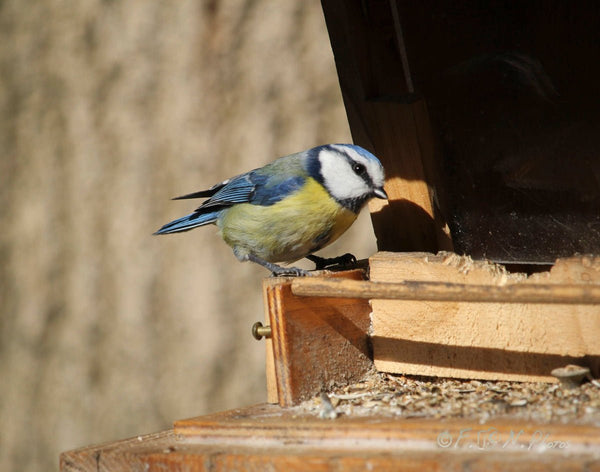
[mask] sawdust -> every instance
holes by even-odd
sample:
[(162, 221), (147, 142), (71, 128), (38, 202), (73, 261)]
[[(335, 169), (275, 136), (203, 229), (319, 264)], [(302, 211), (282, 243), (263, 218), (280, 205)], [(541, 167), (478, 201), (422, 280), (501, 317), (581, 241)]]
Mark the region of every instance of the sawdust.
[[(600, 388), (596, 383), (586, 382), (575, 388), (566, 388), (557, 383), (546, 383), (466, 380), (406, 376), (371, 371), (361, 382), (330, 390), (327, 395), (332, 406), (335, 410), (335, 416), (366, 416), (373, 415), (389, 417), (434, 419), (457, 418), (483, 422), (501, 418), (544, 423), (590, 424), (600, 427)], [(325, 403), (320, 395), (302, 403), (298, 409), (319, 415)], [(328, 405), (329, 417), (333, 417)]]

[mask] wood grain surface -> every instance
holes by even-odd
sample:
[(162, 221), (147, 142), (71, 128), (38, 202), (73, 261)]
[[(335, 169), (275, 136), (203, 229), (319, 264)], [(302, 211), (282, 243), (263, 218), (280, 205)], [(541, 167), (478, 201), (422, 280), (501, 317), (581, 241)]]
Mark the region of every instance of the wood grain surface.
[(527, 424), (503, 421), (486, 424), (456, 420), (449, 421), (414, 419), (399, 420), (374, 416), (360, 418), (342, 417), (335, 420), (325, 420), (290, 409), (265, 404), (176, 422), (172, 430), (67, 452), (61, 455), (61, 472), (147, 471), (172, 470), (184, 471), (269, 470), (283, 471), (306, 470), (326, 471), (335, 470), (353, 471), (366, 470), (389, 471), (403, 470), (426, 471), (501, 471), (506, 470), (529, 471), (600, 471), (600, 435), (597, 427), (554, 424)]
[[(269, 316), (272, 336), (267, 342), (267, 382), (270, 401), (286, 406), (296, 404), (335, 383), (345, 383), (360, 379), (372, 366), (368, 336), (370, 307), (367, 300), (350, 298), (298, 297), (292, 294), (291, 287), (293, 279), (269, 278), (264, 283), (266, 310)], [(365, 275), (362, 270), (334, 273), (328, 273), (328, 278), (360, 279)]]
[(472, 260), (449, 253), (440, 255), (379, 253), (370, 260), (371, 280), (376, 283), (399, 285), (397, 281), (412, 280), (401, 291), (414, 293), (403, 300), (372, 299), (372, 340), (376, 367), (383, 371), (412, 374), (497, 380), (556, 381), (549, 373), (555, 368), (574, 363), (588, 366), (597, 377), (600, 366), (600, 308), (598, 297), (600, 290), (600, 258), (584, 257), (558, 260), (551, 271), (530, 276), (509, 273), (501, 266)]

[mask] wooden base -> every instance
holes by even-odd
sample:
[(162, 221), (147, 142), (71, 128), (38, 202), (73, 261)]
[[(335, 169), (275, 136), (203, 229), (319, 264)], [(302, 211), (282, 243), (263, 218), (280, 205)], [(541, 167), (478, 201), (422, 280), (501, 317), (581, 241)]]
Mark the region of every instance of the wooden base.
[(326, 420), (291, 409), (265, 404), (176, 422), (172, 430), (102, 445), (65, 452), (60, 456), (61, 472), (140, 471), (215, 471), (238, 470), (251, 471), (274, 470), (356, 471), (361, 470), (394, 471), (398, 470), (441, 471), (498, 471), (502, 470), (523, 471), (600, 471), (600, 428), (590, 426), (542, 425), (491, 421), (485, 424), (460, 421), (393, 419), (374, 416), (363, 418), (340, 417), (335, 420)]

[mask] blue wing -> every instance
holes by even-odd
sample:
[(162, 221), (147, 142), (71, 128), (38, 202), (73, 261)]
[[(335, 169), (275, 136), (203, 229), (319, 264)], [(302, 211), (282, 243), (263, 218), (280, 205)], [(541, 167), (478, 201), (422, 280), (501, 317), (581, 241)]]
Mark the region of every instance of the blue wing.
[(255, 171), (233, 178), (221, 187), (195, 211), (204, 211), (208, 209), (217, 207), (222, 208), (228, 207), (240, 203), (248, 203), (265, 206), (273, 205), (295, 191), (301, 188), (305, 181), (304, 176), (296, 176), (283, 179), (273, 177), (257, 171)]
[(167, 234), (187, 231), (197, 227), (209, 224), (214, 223), (218, 217), (220, 212), (216, 210), (216, 212), (201, 213), (197, 212), (190, 214), (166, 224), (154, 233), (156, 235), (163, 234)]
[(182, 199), (206, 197), (210, 197), (205, 201), (191, 214), (173, 221), (160, 228), (155, 234), (164, 234), (187, 231), (197, 227), (213, 223), (218, 219), (220, 212), (235, 204), (246, 203), (265, 206), (273, 205), (295, 191), (300, 189), (306, 180), (303, 176), (296, 176), (283, 179), (267, 175), (263, 172), (256, 170), (225, 181), (209, 189), (175, 198)]
[(287, 196), (297, 191), (302, 187), (306, 180), (303, 176), (295, 176), (279, 182), (262, 185), (257, 185), (250, 201), (250, 203), (266, 206), (272, 205), (280, 201)]
[(218, 185), (215, 193), (199, 207), (196, 211), (213, 207), (227, 207), (239, 203), (246, 203), (250, 201), (255, 190), (256, 185), (251, 179), (251, 174), (243, 174)]

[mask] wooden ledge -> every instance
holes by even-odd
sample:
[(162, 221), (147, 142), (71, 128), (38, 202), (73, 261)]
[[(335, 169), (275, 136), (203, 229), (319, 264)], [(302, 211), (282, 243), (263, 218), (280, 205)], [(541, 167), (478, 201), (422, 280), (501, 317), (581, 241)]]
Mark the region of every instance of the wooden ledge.
[[(600, 427), (586, 424), (575, 425), (552, 423), (538, 423), (502, 418), (492, 418), (484, 424), (474, 420), (427, 418), (423, 419), (407, 418), (394, 418), (376, 414), (365, 416), (340, 416), (335, 419), (321, 419), (314, 413), (310, 413), (300, 407), (284, 408), (268, 404), (261, 404), (252, 407), (232, 410), (212, 415), (177, 421), (173, 424), (175, 434), (191, 439), (202, 441), (209, 437), (225, 438), (239, 443), (265, 441), (271, 446), (291, 444), (299, 446), (317, 446), (324, 449), (349, 447), (362, 449), (392, 450), (416, 447), (433, 450), (448, 448), (459, 449), (472, 449), (479, 439), (481, 449), (503, 449), (547, 451), (554, 449), (570, 449), (569, 453), (593, 452), (600, 460)], [(483, 443), (486, 432), (494, 436)]]
[(380, 418), (376, 416), (359, 418), (343, 417), (333, 420), (320, 419), (294, 409), (264, 404), (176, 422), (172, 430), (66, 452), (60, 456), (61, 472), (78, 472), (183, 470), (188, 471), (267, 470), (282, 471), (310, 469), (320, 471), (336, 470), (353, 471), (364, 470), (393, 471), (397, 470), (452, 471), (546, 470), (600, 471), (600, 435), (597, 427), (548, 424), (528, 424), (491, 421), (483, 425), (476, 422)]
[(542, 303), (588, 305), (600, 304), (600, 285), (564, 284), (566, 285), (550, 284), (475, 285), (444, 282), (413, 281), (395, 282), (376, 282), (312, 277), (308, 278), (296, 279), (292, 282), (292, 294), (300, 296), (397, 300), (445, 301), (476, 302), (523, 303)]

